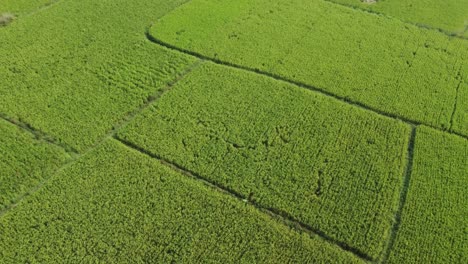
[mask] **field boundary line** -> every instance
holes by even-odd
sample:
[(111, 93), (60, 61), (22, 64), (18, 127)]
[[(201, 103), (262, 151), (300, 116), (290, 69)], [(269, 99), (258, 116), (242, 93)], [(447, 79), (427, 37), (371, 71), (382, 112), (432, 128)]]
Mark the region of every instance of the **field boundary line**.
[(149, 27), (148, 27), (145, 33), (147, 39), (151, 42), (169, 49), (207, 61), (220, 65), (265, 76), (273, 79), (300, 87), (323, 95), (336, 100), (374, 113), (389, 118), (401, 121), (411, 126), (416, 126), (423, 125), (442, 132), (458, 136), (468, 140), (468, 136), (454, 131), (445, 130), (441, 128), (418, 121), (417, 121), (391, 113), (386, 112), (357, 101), (355, 101), (349, 98), (335, 94), (324, 89), (283, 77), (277, 74), (267, 72), (262, 70), (240, 65), (203, 55), (197, 52), (192, 51), (177, 47), (177, 46), (162, 41), (151, 35), (150, 29), (154, 23)]
[(381, 263), (387, 263), (387, 262), (396, 240), (397, 234), (401, 225), (401, 219), (404, 207), (406, 203), (408, 193), (410, 184), (413, 165), (414, 159), (414, 153), (416, 137), (417, 130), (417, 126), (412, 126), (410, 134), (409, 139), (407, 150), (407, 162), (406, 167), (403, 174), (403, 183), (401, 187), (399, 202), (397, 210), (395, 214), (393, 226), (392, 225), (390, 235), (387, 246), (383, 253)]
[(23, 15), (18, 16), (18, 18), (22, 18), (29, 17), (42, 12), (55, 6), (66, 1), (67, 0), (55, 0), (57, 1), (50, 2), (38, 7), (38, 8), (30, 12)]
[(58, 174), (62, 171), (67, 168), (78, 160), (78, 158), (86, 154), (86, 152), (78, 157), (74, 157), (70, 158), (66, 161), (56, 170), (48, 177), (46, 177), (41, 181), (37, 184), (25, 192), (22, 193), (12, 200), (12, 202), (6, 206), (5, 207), (4, 209), (0, 210), (0, 218), (1, 218), (9, 211), (17, 207), (22, 200), (38, 191), (49, 182)]
[(109, 138), (113, 137), (121, 128), (125, 126), (133, 120), (136, 116), (147, 108), (156, 101), (164, 94), (168, 91), (174, 86), (181, 80), (202, 64), (205, 61), (202, 59), (198, 59), (193, 63), (189, 64), (186, 68), (176, 75), (174, 79), (168, 82), (163, 88), (158, 90), (151, 95), (147, 97), (146, 101), (140, 106), (127, 113), (120, 121), (113, 125), (113, 128), (105, 135), (93, 146), (89, 149), (94, 149), (104, 141)]
[[(4, 216), (9, 211), (17, 206), (24, 199), (40, 190), (52, 180), (56, 175), (93, 151), (110, 138), (114, 137), (119, 130), (133, 120), (136, 116), (162, 96), (165, 92), (169, 90), (181, 80), (190, 73), (204, 61), (202, 60), (198, 60), (188, 65), (185, 70), (181, 71), (173, 80), (168, 82), (162, 89), (157, 90), (154, 94), (149, 96), (146, 102), (141, 106), (130, 112), (117, 124), (114, 127), (108, 134), (104, 136), (95, 144), (81, 153), (76, 152), (55, 171), (49, 177), (45, 177), (42, 181), (25, 192), (19, 195), (8, 205), (2, 210), (0, 210), (0, 218)], [(31, 133), (34, 132), (29, 130), (27, 125), (23, 127), (5, 118), (0, 113), (0, 118), (4, 119), (9, 122)]]
[(457, 109), (459, 94), (459, 92), (461, 85), (464, 81), (460, 73), (461, 69), (460, 69), (457, 75), (460, 79), (460, 80), (456, 88), (456, 92), (453, 107), (453, 109), (450, 120), (449, 129), (450, 130), (452, 129), (455, 116)]
[(438, 32), (447, 36), (451, 38), (457, 38), (465, 40), (468, 40), (468, 38), (457, 34), (462, 34), (465, 32), (463, 31), (456, 33), (445, 30), (441, 28), (436, 27), (420, 23), (414, 22), (386, 14), (385, 13), (372, 10), (365, 9), (355, 6), (349, 4), (341, 3), (336, 2), (332, 0), (322, 0), (322, 1), (335, 5), (362, 12), (379, 16), (399, 21), (405, 24), (411, 25), (419, 28), (422, 29)]
[(67, 153), (72, 156), (78, 155), (79, 152), (74, 148), (65, 143), (61, 142), (52, 136), (39, 130), (35, 128), (30, 124), (26, 123), (15, 118), (10, 117), (4, 113), (0, 113), (0, 119), (1, 119), (33, 135), (36, 140), (45, 142), (48, 144), (54, 145), (62, 149)]
[(259, 204), (238, 192), (207, 179), (206, 178), (179, 165), (163, 158), (158, 155), (152, 153), (137, 145), (115, 135), (114, 139), (128, 148), (138, 152), (153, 159), (157, 160), (162, 164), (194, 180), (202, 183), (220, 192), (235, 198), (236, 199), (249, 204), (261, 212), (289, 227), (293, 228), (298, 232), (304, 232), (313, 237), (319, 237), (326, 242), (342, 249), (365, 261), (370, 263), (374, 261), (374, 259), (358, 249), (350, 246), (329, 236), (320, 230), (312, 227), (295, 219), (287, 213), (277, 209), (263, 206)]

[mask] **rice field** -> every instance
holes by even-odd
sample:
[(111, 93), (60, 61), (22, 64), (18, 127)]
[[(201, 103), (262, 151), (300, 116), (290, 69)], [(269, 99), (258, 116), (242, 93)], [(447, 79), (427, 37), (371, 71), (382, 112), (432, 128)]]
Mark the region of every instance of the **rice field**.
[(0, 263), (467, 263), (468, 187), (468, 5), (464, 0), (436, 1), (362, 0), (152, 0), (78, 0), (5, 1), (0, 4)]

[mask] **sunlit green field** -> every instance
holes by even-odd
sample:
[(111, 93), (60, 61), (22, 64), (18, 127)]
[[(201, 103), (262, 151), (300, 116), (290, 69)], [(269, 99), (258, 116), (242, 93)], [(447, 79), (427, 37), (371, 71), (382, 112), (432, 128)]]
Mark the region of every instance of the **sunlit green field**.
[(468, 3), (464, 0), (437, 1), (369, 0), (133, 0), (0, 0), (0, 263), (468, 263)]

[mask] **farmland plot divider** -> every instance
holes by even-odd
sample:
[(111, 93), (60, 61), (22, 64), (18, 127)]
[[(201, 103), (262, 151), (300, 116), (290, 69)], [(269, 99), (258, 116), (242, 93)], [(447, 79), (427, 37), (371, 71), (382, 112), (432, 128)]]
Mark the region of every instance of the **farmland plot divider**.
[(240, 65), (226, 61), (209, 57), (199, 53), (181, 48), (158, 39), (150, 34), (150, 28), (154, 25), (152, 24), (147, 29), (145, 33), (146, 37), (149, 41), (172, 50), (196, 57), (200, 59), (212, 62), (216, 64), (223, 65), (229, 67), (262, 75), (279, 81), (288, 83), (323, 95), (356, 107), (373, 112), (379, 115), (394, 119), (399, 120), (411, 126), (416, 126), (423, 125), (440, 131), (458, 136), (468, 140), (468, 136), (457, 132), (444, 129), (407, 118), (391, 113), (386, 112), (357, 101), (330, 92), (324, 89), (310, 85), (275, 74), (258, 69)]
[[(169, 90), (178, 82), (191, 72), (203, 62), (203, 60), (199, 60), (190, 65), (173, 80), (167, 83), (167, 84), (164, 88), (159, 90), (154, 94), (148, 97), (145, 103), (141, 106), (128, 114), (122, 121), (115, 125), (113, 129), (98, 142), (94, 145), (81, 153), (74, 151), (70, 153), (71, 158), (67, 160), (64, 164), (48, 177), (47, 177), (36, 185), (18, 197), (9, 205), (4, 209), (0, 211), (0, 218), (10, 210), (14, 208), (24, 199), (40, 190), (44, 186), (53, 179), (55, 175), (56, 175), (87, 155), (97, 148), (110, 138), (114, 137), (119, 130), (130, 122), (141, 112), (162, 96), (165, 92)], [(57, 144), (55, 140), (51, 139), (50, 137), (26, 124), (12, 119), (1, 113), (0, 114), (0, 118), (33, 134), (36, 138), (41, 139), (58, 146), (66, 150), (68, 146)]]
[(334, 1), (326, 0), (321, 0), (323, 1), (331, 4), (363, 12), (379, 16), (387, 17), (393, 19), (397, 20), (403, 23), (412, 25), (422, 29), (434, 31), (436, 31), (445, 35), (449, 37), (464, 39), (468, 40), (468, 38), (463, 36), (457, 35), (458, 34), (443, 29), (420, 23), (417, 23), (406, 20), (396, 17), (385, 14), (384, 13), (366, 9), (361, 8), (344, 3), (339, 3)]
[(459, 95), (460, 88), (462, 83), (463, 83), (463, 80), (460, 74), (460, 71), (459, 71), (457, 76), (461, 79), (460, 80), (456, 88), (456, 93), (453, 106), (453, 109), (450, 120), (449, 129), (450, 130), (452, 129), (455, 116), (457, 110), (457, 106)]
[(253, 200), (227, 187), (218, 184), (200, 175), (185, 168), (158, 155), (156, 155), (142, 148), (135, 144), (117, 136), (113, 137), (125, 146), (159, 161), (164, 165), (184, 175), (202, 183), (220, 192), (233, 197), (243, 202), (250, 204), (263, 213), (279, 221), (283, 224), (292, 228), (299, 232), (307, 233), (310, 237), (317, 236), (325, 241), (346, 251), (367, 262), (372, 263), (374, 260), (365, 253), (340, 241), (338, 241), (324, 233), (323, 231), (319, 230), (297, 220), (289, 214), (277, 209), (263, 206), (257, 203)]
[(401, 190), (399, 203), (398, 208), (395, 214), (394, 222), (393, 224), (388, 242), (387, 247), (384, 251), (381, 263), (387, 263), (389, 257), (394, 244), (395, 243), (397, 234), (401, 224), (401, 217), (403, 209), (405, 205), (409, 188), (411, 178), (414, 156), (415, 140), (416, 136), (416, 132), (417, 126), (412, 126), (407, 152), (407, 164), (404, 172), (402, 189)]
[(60, 4), (67, 0), (55, 0), (55, 1), (48, 3), (37, 8), (37, 9), (30, 12), (20, 17), (27, 17), (32, 16), (36, 14), (44, 11), (56, 5)]
[(139, 107), (129, 112), (125, 116), (121, 121), (114, 125), (112, 130), (108, 132), (105, 136), (92, 147), (90, 149), (94, 149), (102, 143), (107, 139), (112, 137), (123, 127), (130, 123), (137, 115), (148, 107), (162, 96), (162, 95), (169, 90), (182, 79), (189, 74), (199, 66), (201, 65), (204, 60), (200, 59), (195, 62), (191, 64), (183, 71), (177, 75), (175, 79), (167, 83), (165, 87), (159, 90), (155, 93), (149, 96), (143, 104)]
[(33, 135), (36, 139), (40, 141), (44, 141), (50, 144), (57, 146), (61, 148), (70, 155), (74, 156), (78, 155), (78, 151), (72, 147), (66, 144), (61, 142), (49, 135), (35, 128), (31, 125), (22, 121), (12, 118), (6, 115), (7, 114), (0, 113), (0, 118), (13, 125)]
[(4, 209), (0, 211), (0, 219), (4, 215), (10, 210), (14, 208), (24, 199), (30, 195), (38, 191), (39, 190), (54, 178), (54, 176), (58, 174), (62, 171), (67, 168), (72, 164), (79, 158), (85, 154), (83, 154), (71, 158), (66, 161), (54, 172), (53, 172), (51, 176), (45, 178), (36, 185), (24, 193), (21, 194), (12, 201), (12, 203), (8, 204)]

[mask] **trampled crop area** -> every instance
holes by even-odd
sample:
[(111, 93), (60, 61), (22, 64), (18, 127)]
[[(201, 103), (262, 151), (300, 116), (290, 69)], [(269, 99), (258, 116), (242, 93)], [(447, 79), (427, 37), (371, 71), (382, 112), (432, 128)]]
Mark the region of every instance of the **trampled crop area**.
[(0, 1), (0, 263), (467, 263), (468, 192), (468, 2), (461, 0), (440, 1), (362, 0), (152, 0), (74, 0)]

